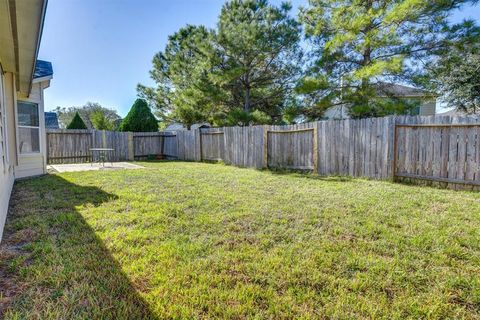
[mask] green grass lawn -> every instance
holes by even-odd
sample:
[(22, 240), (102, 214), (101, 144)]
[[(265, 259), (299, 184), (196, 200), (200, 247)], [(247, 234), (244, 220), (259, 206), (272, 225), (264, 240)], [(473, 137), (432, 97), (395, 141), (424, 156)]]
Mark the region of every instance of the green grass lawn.
[(146, 169), (58, 174), (17, 182), (12, 197), (12, 212), (7, 223), (5, 238), (0, 251), (0, 286), (3, 290), (0, 307), (7, 319), (268, 318), (397, 318), (480, 318), (480, 193), (447, 190), (358, 179), (322, 178), (297, 174), (284, 174), (203, 163), (159, 162), (145, 163)]

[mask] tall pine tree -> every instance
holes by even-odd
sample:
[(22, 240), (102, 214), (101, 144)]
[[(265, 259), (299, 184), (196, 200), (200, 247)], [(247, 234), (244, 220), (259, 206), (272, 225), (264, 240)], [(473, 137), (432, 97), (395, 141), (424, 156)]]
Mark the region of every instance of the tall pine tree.
[(472, 27), (472, 22), (467, 21), (461, 24), (453, 26), (449, 25), (448, 18), (453, 10), (470, 1), (462, 0), (435, 1), (427, 0), (310, 0), (308, 7), (304, 9), (301, 18), (305, 26), (307, 36), (314, 48), (311, 53), (313, 58), (310, 68), (299, 87), (299, 92), (304, 93), (311, 103), (310, 113), (313, 117), (321, 115), (323, 110), (331, 106), (345, 104), (350, 107), (350, 115), (354, 117), (381, 116), (389, 113), (404, 112), (410, 107), (406, 101), (396, 101), (392, 104), (390, 99), (378, 98), (378, 88), (375, 84), (382, 81), (414, 84), (415, 75), (421, 73), (423, 64), (436, 55), (442, 53), (454, 44), (467, 39)]
[(241, 108), (246, 114), (256, 110), (269, 116), (274, 120), (279, 119), (291, 96), (293, 87), (301, 70), (302, 53), (299, 43), (301, 32), (299, 23), (289, 15), (291, 8), (290, 4), (284, 3), (279, 6), (270, 5), (266, 0), (233, 0), (226, 3), (222, 9), (217, 27), (216, 44), (218, 60), (214, 65), (212, 76), (216, 83), (220, 83), (229, 93), (229, 103), (232, 109)]
[(301, 32), (299, 23), (289, 15), (291, 8), (287, 3), (277, 7), (270, 4), (265, 0), (232, 0), (225, 3), (222, 9), (216, 29), (210, 30), (202, 26), (186, 26), (171, 36), (165, 50), (155, 55), (150, 75), (158, 85), (154, 88), (138, 85), (140, 96), (147, 99), (164, 118), (179, 121), (188, 126), (196, 122), (207, 121), (217, 125), (263, 123), (267, 120), (271, 122), (281, 120), (282, 110), (291, 104), (294, 85), (299, 77), (302, 54), (299, 44)]

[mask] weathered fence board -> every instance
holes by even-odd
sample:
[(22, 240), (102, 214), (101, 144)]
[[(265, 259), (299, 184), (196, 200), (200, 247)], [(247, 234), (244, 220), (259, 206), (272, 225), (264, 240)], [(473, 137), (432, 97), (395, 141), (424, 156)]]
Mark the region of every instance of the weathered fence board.
[(144, 159), (152, 155), (159, 155), (163, 154), (164, 140), (163, 134), (159, 132), (143, 132), (141, 133), (133, 133), (134, 156), (136, 160)]
[(49, 164), (62, 163), (74, 163), (96, 161), (97, 154), (92, 155), (91, 148), (110, 148), (115, 150), (108, 153), (108, 159), (112, 161), (124, 161), (138, 159), (144, 159), (151, 155), (161, 155), (167, 158), (177, 158), (177, 147), (176, 134), (167, 132), (149, 132), (143, 133), (121, 132), (102, 131), (92, 130), (68, 130), (60, 129), (50, 130), (47, 130), (47, 161)]
[(460, 126), (460, 124), (480, 124), (480, 117), (416, 116), (394, 116), (381, 118), (338, 120), (321, 121), (294, 125), (211, 128), (188, 131), (144, 133), (131, 133), (79, 130), (47, 130), (48, 163), (92, 161), (89, 148), (102, 147), (115, 149), (112, 161), (143, 159), (151, 155), (158, 155), (166, 158), (193, 161), (209, 160), (214, 161), (222, 160), (227, 164), (243, 167), (262, 168), (290, 168), (311, 170), (321, 175), (338, 175), (386, 179), (394, 177), (430, 179), (441, 185), (464, 182), (474, 186), (480, 179), (480, 126)]
[(177, 159), (177, 140), (176, 133), (172, 132), (166, 132), (166, 133), (163, 137), (163, 156), (167, 159)]
[(267, 166), (269, 167), (295, 169), (314, 170), (314, 142), (316, 133), (316, 129), (314, 127), (317, 123), (309, 123), (297, 125), (290, 129), (286, 126), (273, 126), (267, 130), (267, 154)]
[[(124, 161), (129, 160), (128, 143), (128, 132), (98, 131), (94, 130), (92, 132), (93, 148), (111, 148), (115, 150), (109, 152), (108, 157), (109, 161)], [(99, 154), (95, 153), (93, 156), (93, 160), (97, 162)]]
[(219, 128), (214, 128), (210, 129), (200, 129), (199, 133), (201, 141), (200, 143), (201, 149), (201, 160), (216, 161), (223, 161), (225, 152), (224, 141), (225, 143), (224, 132)]
[(480, 186), (480, 172), (479, 163), (475, 157), (478, 152), (480, 139), (480, 123), (474, 123), (479, 119), (467, 118), (456, 118), (451, 124), (400, 124), (396, 126), (396, 160), (394, 166), (394, 177), (429, 180), (446, 183), (464, 184), (475, 186)]
[(56, 129), (56, 130), (47, 130), (47, 145), (48, 163), (54, 164), (61, 163), (69, 163), (86, 162), (91, 161), (91, 154), (89, 149), (93, 147), (92, 140), (92, 136), (90, 130), (64, 130)]
[(262, 168), (264, 167), (263, 158), (263, 154), (264, 126), (252, 126), (250, 127), (230, 127), (222, 128), (224, 135), (225, 157), (224, 162), (228, 164), (244, 167)]
[(129, 133), (132, 135), (132, 141), (134, 152), (134, 158), (137, 160), (145, 159), (151, 156), (160, 156), (165, 158), (174, 159), (177, 157), (177, 149), (176, 134), (171, 132), (137, 132), (133, 133)]

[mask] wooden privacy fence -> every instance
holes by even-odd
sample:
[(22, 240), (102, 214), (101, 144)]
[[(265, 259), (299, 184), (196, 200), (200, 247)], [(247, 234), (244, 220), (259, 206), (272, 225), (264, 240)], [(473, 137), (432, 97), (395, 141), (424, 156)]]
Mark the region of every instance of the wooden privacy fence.
[(80, 130), (47, 130), (48, 163), (91, 161), (88, 149), (92, 147), (106, 147), (115, 149), (114, 161), (143, 159), (151, 155), (160, 155), (167, 158), (194, 161), (211, 160), (242, 167), (263, 168), (278, 168), (310, 170), (320, 175), (339, 175), (380, 179), (421, 179), (454, 184), (480, 185), (480, 117), (418, 116), (391, 116), (393, 117), (320, 121), (293, 125), (210, 128), (185, 131), (149, 133), (128, 133)]
[(91, 161), (92, 156), (89, 150), (93, 148), (94, 142), (91, 131), (87, 130), (67, 130), (47, 129), (46, 135), (47, 135), (46, 143), (47, 147), (47, 164), (68, 163), (75, 163)]
[(312, 127), (288, 130), (282, 129), (266, 129), (264, 132), (264, 167), (279, 167), (306, 170), (312, 170), (317, 173), (318, 163), (318, 140), (317, 125)]
[(175, 159), (176, 157), (177, 151), (176, 134), (168, 132), (138, 132), (134, 133), (129, 133), (132, 137), (132, 141), (133, 159), (138, 160), (145, 159), (152, 155), (156, 155), (161, 156), (168, 159)]
[(480, 123), (474, 124), (398, 124), (395, 128), (394, 180), (398, 177), (437, 181), (437, 182), (452, 183), (480, 186)]
[(161, 155), (166, 158), (176, 158), (177, 150), (177, 143), (175, 133), (165, 132), (151, 132), (143, 133), (121, 132), (102, 131), (92, 130), (77, 130), (49, 129), (46, 131), (47, 137), (47, 160), (48, 164), (88, 162), (99, 159), (92, 158), (91, 148), (111, 148), (115, 150), (108, 157), (113, 161), (129, 161), (145, 159), (152, 155)]

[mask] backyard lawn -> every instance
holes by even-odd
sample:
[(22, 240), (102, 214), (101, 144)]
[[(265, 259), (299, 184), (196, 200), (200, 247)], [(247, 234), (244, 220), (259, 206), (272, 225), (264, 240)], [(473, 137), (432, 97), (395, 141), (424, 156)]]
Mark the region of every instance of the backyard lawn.
[(57, 174), (16, 182), (12, 199), (12, 207), (0, 252), (0, 313), (7, 319), (119, 319), (206, 318), (438, 318), (480, 319), (480, 193), (447, 190), (358, 179), (327, 178), (238, 168), (217, 164), (170, 162), (142, 163), (146, 169), (84, 172)]

